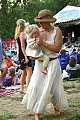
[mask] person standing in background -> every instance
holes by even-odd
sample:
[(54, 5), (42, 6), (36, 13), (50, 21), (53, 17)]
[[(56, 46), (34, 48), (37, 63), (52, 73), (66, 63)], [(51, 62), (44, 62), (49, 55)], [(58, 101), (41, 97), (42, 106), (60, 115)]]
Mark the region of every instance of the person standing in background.
[(71, 44), (72, 40), (71, 42), (71, 37), (70, 33), (68, 33), (68, 37), (67, 41), (68, 45)]
[(1, 38), (0, 39), (0, 73), (1, 71), (0, 80), (0, 89), (3, 89), (5, 87), (2, 85), (2, 81), (5, 76), (6, 76), (8, 69), (6, 63), (4, 59), (4, 55), (7, 59), (7, 56), (4, 50), (4, 49)]
[(17, 24), (15, 32), (15, 38), (17, 41), (17, 55), (20, 62), (20, 67), (22, 71), (22, 73), (20, 79), (21, 89), (20, 87), (20, 92), (24, 92), (24, 83), (26, 80), (26, 87), (27, 89), (32, 73), (31, 60), (30, 59), (26, 54), (26, 47), (27, 45), (25, 35), (24, 29), (25, 31), (25, 25), (26, 21), (22, 19), (18, 19), (16, 23)]

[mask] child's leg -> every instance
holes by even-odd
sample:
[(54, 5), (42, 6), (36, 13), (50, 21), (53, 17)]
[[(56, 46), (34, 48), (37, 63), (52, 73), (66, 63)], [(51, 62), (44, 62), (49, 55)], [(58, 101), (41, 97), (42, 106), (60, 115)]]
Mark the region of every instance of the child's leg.
[(47, 68), (49, 61), (49, 57), (46, 55), (43, 56), (38, 59), (43, 61), (43, 66), (42, 71), (43, 73), (47, 73), (48, 71), (47, 72)]

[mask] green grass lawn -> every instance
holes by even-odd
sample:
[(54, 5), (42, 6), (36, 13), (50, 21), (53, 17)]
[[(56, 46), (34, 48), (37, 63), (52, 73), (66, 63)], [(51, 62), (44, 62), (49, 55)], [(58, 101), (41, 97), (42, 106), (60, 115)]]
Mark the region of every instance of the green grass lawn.
[(0, 120), (5, 120), (12, 119), (16, 119), (17, 117), (17, 116), (10, 113), (5, 113), (7, 114), (0, 115)]

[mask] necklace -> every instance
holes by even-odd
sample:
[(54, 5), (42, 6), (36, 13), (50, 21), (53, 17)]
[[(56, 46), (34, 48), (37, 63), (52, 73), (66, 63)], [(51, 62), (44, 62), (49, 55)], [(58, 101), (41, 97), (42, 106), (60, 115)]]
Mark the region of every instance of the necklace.
[(55, 28), (53, 27), (48, 30), (45, 31), (50, 32)]

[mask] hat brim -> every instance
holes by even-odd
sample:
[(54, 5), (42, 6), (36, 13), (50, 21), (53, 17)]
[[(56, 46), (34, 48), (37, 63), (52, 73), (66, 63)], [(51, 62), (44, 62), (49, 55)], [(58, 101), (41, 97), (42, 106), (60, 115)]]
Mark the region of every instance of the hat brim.
[(42, 22), (55, 22), (56, 20), (56, 18), (47, 19), (43, 19), (35, 18), (34, 21), (37, 22), (41, 23)]

